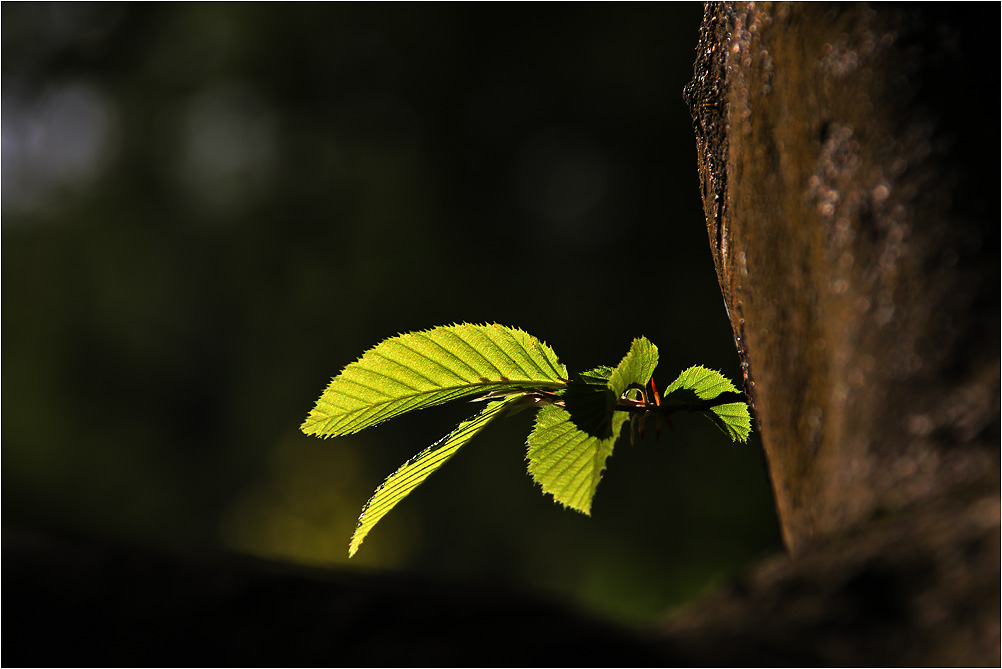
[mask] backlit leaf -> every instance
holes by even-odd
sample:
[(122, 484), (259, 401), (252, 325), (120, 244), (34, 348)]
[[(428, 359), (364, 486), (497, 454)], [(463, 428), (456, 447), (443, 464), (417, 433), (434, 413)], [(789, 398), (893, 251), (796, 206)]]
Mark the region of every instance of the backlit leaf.
[(460, 324), (400, 335), (386, 340), (367, 351), (332, 380), (302, 425), (302, 432), (326, 437), (351, 434), (407, 412), (474, 395), (533, 389), (560, 389), (566, 386), (567, 371), (550, 347), (521, 330), (494, 324)]
[(518, 402), (522, 398), (514, 396), (501, 400), (489, 402), (487, 407), (474, 417), (462, 422), (448, 435), (420, 453), (402, 466), (385, 480), (364, 507), (349, 547), (349, 557), (353, 556), (371, 529), (398, 503), (433, 473), (448, 461), (463, 446), (495, 419), (503, 414), (508, 405)]
[(566, 409), (554, 405), (543, 407), (538, 413), (534, 428), (527, 441), (528, 449), (529, 471), (535, 481), (541, 485), (544, 492), (552, 494), (555, 501), (588, 515), (608, 457), (612, 454), (614, 444), (622, 426), (628, 418), (626, 412), (616, 412), (611, 419), (611, 436), (603, 440), (578, 428)]
[(630, 350), (613, 371), (609, 379), (609, 386), (618, 399), (629, 387), (636, 385), (643, 387), (648, 383), (658, 363), (658, 348), (645, 337), (638, 337), (632, 342)]
[[(694, 397), (700, 400), (713, 400), (723, 392), (737, 393), (738, 391), (731, 381), (718, 372), (701, 366), (693, 366), (683, 371), (675, 381), (665, 389), (662, 405), (670, 405), (674, 403), (686, 404)], [(751, 431), (751, 418), (747, 404), (742, 401), (710, 407), (704, 414), (734, 441), (747, 442)]]

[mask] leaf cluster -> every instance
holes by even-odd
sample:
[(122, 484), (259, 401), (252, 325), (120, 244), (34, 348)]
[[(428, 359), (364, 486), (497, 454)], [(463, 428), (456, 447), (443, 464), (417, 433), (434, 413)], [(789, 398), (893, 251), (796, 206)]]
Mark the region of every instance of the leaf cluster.
[(631, 422), (631, 440), (637, 427), (642, 435), (646, 418), (652, 414), (658, 422), (679, 411), (703, 412), (734, 441), (746, 442), (752, 426), (748, 408), (732, 383), (718, 372), (697, 366), (686, 370), (660, 394), (651, 379), (658, 362), (658, 348), (643, 336), (634, 340), (627, 355), (614, 367), (602, 366), (570, 376), (550, 346), (519, 329), (493, 324), (456, 324), (391, 337), (370, 349), (332, 380), (300, 427), (304, 433), (324, 437), (349, 435), (405, 413), (468, 397), (483, 405), (482, 410), (400, 467), (379, 486), (364, 508), (349, 547), (349, 556), (355, 553), (370, 530), (391, 509), (497, 418), (530, 407), (540, 409), (527, 442), (528, 471), (534, 480), (559, 503), (588, 515), (607, 460), (626, 422)]

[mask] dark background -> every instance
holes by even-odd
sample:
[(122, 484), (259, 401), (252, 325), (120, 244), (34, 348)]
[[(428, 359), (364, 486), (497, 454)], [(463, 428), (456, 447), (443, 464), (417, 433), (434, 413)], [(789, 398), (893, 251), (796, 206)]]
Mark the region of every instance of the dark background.
[(464, 583), (491, 583), (551, 594), (628, 623), (644, 623), (700, 595), (763, 554), (780, 549), (775, 517), (758, 441), (737, 446), (700, 417), (680, 416), (659, 441), (619, 442), (588, 519), (545, 499), (525, 472), (524, 441), (532, 421), (528, 411), (494, 425), (381, 522), (349, 564), (347, 543), (364, 502), (384, 477), (471, 412), (467, 405), (434, 408), (349, 438), (325, 441), (301, 436), (298, 426), (330, 378), (367, 348), (395, 333), (455, 322), (496, 322), (517, 326), (548, 342), (572, 371), (617, 362), (641, 333), (661, 347), (657, 381), (666, 386), (685, 365), (704, 364), (740, 380), (734, 345), (709, 252), (698, 190), (692, 122), (679, 93), (691, 74), (702, 6), (685, 5), (21, 4), (2, 4), (3, 526), (43, 527), (186, 551), (224, 550), (354, 570), (393, 570)]

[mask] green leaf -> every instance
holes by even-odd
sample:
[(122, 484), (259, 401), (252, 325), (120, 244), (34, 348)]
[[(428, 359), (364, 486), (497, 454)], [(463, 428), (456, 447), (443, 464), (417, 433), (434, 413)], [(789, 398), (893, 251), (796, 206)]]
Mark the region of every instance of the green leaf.
[(607, 385), (609, 379), (615, 369), (609, 366), (600, 366), (579, 374), (578, 379), (584, 383), (602, 385)]
[(693, 366), (680, 373), (679, 377), (665, 389), (663, 395), (665, 400), (675, 392), (681, 390), (692, 390), (699, 399), (713, 399), (724, 392), (737, 392), (736, 388), (730, 380), (717, 371), (700, 366)]
[(746, 443), (751, 433), (751, 417), (746, 402), (740, 402), (727, 404), (711, 407), (711, 413), (706, 415), (723, 431), (734, 441)]
[(572, 381), (564, 394), (566, 408), (554, 405), (542, 408), (527, 442), (528, 469), (534, 480), (559, 503), (589, 515), (594, 496), (609, 457), (623, 425), (628, 419), (628, 413), (615, 411), (616, 401), (630, 386), (647, 384), (657, 364), (658, 355), (657, 348), (643, 336), (634, 340), (628, 353), (615, 368), (600, 367), (581, 374)]
[(365, 352), (360, 359), (350, 364), (332, 380), (302, 425), (302, 432), (327, 437), (351, 434), (407, 412), (473, 395), (533, 389), (559, 389), (567, 386), (567, 371), (550, 347), (519, 329), (493, 324), (459, 324), (400, 335), (386, 340)]
[[(691, 405), (694, 400), (711, 400), (726, 392), (737, 393), (737, 389), (731, 381), (718, 372), (701, 366), (693, 366), (683, 371), (675, 381), (665, 389), (662, 402), (663, 406), (677, 404), (681, 406)], [(751, 431), (751, 417), (746, 403), (741, 401), (711, 407), (703, 413), (734, 441), (747, 442)]]
[(632, 342), (630, 350), (613, 371), (608, 382), (610, 388), (616, 396), (617, 400), (630, 387), (636, 385), (643, 387), (649, 382), (658, 362), (658, 348), (645, 337), (638, 337)]
[(628, 418), (626, 412), (616, 412), (611, 418), (611, 436), (603, 440), (578, 428), (567, 410), (554, 404), (540, 409), (532, 432), (528, 438), (528, 469), (534, 480), (542, 486), (544, 492), (552, 494), (556, 502), (590, 516), (591, 505), (607, 459), (613, 453), (613, 446), (621, 428)]
[(349, 557), (354, 555), (371, 529), (398, 503), (453, 456), (462, 447), (494, 420), (500, 416), (508, 406), (520, 400), (521, 396), (513, 396), (502, 400), (490, 401), (485, 409), (472, 418), (462, 422), (450, 434), (423, 451), (403, 465), (380, 485), (364, 508), (349, 546)]

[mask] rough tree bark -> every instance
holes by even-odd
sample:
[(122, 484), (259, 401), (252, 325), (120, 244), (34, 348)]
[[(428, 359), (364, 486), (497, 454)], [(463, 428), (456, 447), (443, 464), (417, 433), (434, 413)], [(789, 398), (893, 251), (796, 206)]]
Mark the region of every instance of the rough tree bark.
[(927, 495), (998, 474), (998, 250), (987, 236), (997, 222), (987, 203), (996, 191), (997, 158), (986, 156), (982, 146), (998, 136), (993, 115), (973, 97), (983, 73), (975, 17), (954, 10), (950, 24), (935, 12), (848, 5), (725, 5), (710, 6), (694, 82), (688, 89), (699, 131), (700, 165), (711, 246), (766, 448), (786, 542), (793, 553), (812, 540), (863, 521), (878, 508), (896, 509)]
[[(9, 664), (487, 664), (896, 665), (925, 664), (997, 665), (999, 661), (999, 257), (987, 232), (995, 227), (998, 176), (996, 107), (982, 102), (984, 85), (996, 83), (998, 5), (934, 8), (723, 3), (707, 6), (692, 84), (685, 90), (693, 111), (710, 242), (768, 461), (789, 556), (768, 560), (743, 581), (683, 613), (655, 635), (630, 635), (562, 609), (505, 593), (461, 591), (394, 578), (311, 572), (237, 559), (194, 561), (72, 541), (4, 534), (4, 562)], [(393, 613), (381, 628), (365, 625), (376, 610)]]
[[(745, 3), (707, 5), (693, 80), (684, 93), (692, 109), (710, 243), (767, 458), (785, 543), (795, 561), (767, 568), (743, 595), (717, 601), (675, 628), (675, 637), (697, 626), (710, 643), (691, 642), (722, 660), (741, 662), (751, 646), (770, 646), (771, 658), (838, 663), (999, 663), (999, 254), (991, 233), (996, 227), (998, 160), (983, 149), (999, 145), (995, 113), (979, 98), (985, 81), (997, 82), (997, 6), (950, 7)], [(719, 657), (721, 634), (744, 638), (733, 656)], [(755, 620), (749, 608), (770, 609), (772, 620)]]

